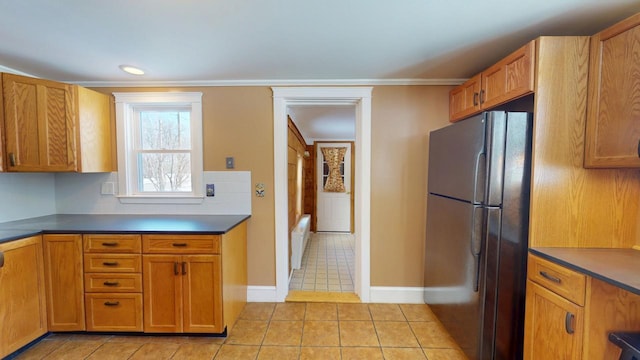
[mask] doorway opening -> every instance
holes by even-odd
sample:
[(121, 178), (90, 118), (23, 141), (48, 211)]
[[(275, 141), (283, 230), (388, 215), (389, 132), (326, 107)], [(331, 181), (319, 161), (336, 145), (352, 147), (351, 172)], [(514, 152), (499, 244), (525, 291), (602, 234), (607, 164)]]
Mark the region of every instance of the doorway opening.
[(355, 107), (355, 142), (359, 148), (355, 155), (354, 175), (355, 179), (353, 208), (354, 212), (354, 246), (355, 258), (354, 291), (362, 302), (369, 302), (370, 296), (370, 200), (371, 146), (371, 87), (316, 87), (288, 88), (272, 87), (274, 98), (274, 185), (275, 207), (276, 265), (276, 301), (284, 301), (289, 291), (289, 261), (288, 250), (289, 244), (287, 174), (287, 151), (288, 107), (293, 106), (315, 105), (338, 106), (350, 105)]

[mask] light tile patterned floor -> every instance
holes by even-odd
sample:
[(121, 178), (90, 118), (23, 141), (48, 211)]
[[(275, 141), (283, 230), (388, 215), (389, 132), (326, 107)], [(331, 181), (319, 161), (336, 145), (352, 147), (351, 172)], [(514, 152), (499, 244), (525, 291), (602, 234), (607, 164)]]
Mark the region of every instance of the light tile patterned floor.
[(62, 359), (66, 360), (105, 359), (145, 359), (162, 360), (167, 359), (250, 360), (305, 360), (320, 359), (324, 360), (387, 359), (457, 360), (466, 358), (426, 305), (417, 304), (289, 303), (248, 303), (227, 338), (176, 336), (131, 336), (76, 334), (52, 334), (19, 355), (15, 359)]
[(354, 234), (334, 233), (312, 233), (311, 237), (303, 254), (301, 268), (293, 271), (289, 286), (289, 290), (343, 292), (354, 292), (354, 286), (353, 282), (355, 271)]

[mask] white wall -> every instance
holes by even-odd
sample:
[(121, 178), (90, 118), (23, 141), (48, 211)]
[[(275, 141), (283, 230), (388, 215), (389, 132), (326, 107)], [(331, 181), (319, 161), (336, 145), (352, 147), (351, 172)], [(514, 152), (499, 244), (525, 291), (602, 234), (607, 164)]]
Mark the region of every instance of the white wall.
[(39, 216), (50, 215), (56, 213), (55, 179), (55, 175), (50, 173), (0, 173), (0, 222), (10, 221)]
[(201, 204), (123, 204), (113, 195), (101, 195), (102, 184), (106, 182), (113, 182), (117, 190), (117, 173), (100, 173), (90, 174), (60, 173), (55, 175), (55, 186), (56, 212), (60, 214), (189, 214), (226, 215), (251, 214), (252, 187), (251, 182), (251, 172), (245, 171), (204, 171), (204, 184), (215, 184), (215, 197), (205, 197)]

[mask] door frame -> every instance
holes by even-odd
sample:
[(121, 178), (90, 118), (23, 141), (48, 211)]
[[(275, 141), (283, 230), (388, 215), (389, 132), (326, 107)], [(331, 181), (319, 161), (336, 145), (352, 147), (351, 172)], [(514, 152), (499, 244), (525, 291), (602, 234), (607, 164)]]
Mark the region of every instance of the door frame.
[(313, 145), (314, 149), (314, 163), (316, 168), (314, 172), (314, 179), (313, 183), (314, 189), (314, 206), (315, 216), (311, 220), (313, 225), (312, 229), (317, 229), (318, 207), (318, 171), (317, 167), (318, 159), (320, 155), (319, 150), (321, 144), (334, 143), (349, 143), (351, 148), (350, 154), (351, 162), (350, 170), (351, 174), (350, 189), (350, 225), (349, 232), (353, 235), (355, 231), (354, 220), (354, 205), (355, 183), (355, 151), (356, 153), (355, 141), (343, 141), (338, 140), (334, 141), (314, 141)]
[(370, 302), (370, 245), (371, 159), (371, 93), (374, 87), (272, 87), (273, 94), (274, 148), (275, 249), (276, 260), (276, 301), (283, 302), (288, 294), (289, 278), (288, 265), (288, 243), (287, 158), (287, 108), (291, 105), (300, 105), (355, 106), (356, 110), (356, 143), (358, 150), (355, 155), (355, 191), (354, 196), (355, 254), (355, 269), (354, 290), (363, 303)]

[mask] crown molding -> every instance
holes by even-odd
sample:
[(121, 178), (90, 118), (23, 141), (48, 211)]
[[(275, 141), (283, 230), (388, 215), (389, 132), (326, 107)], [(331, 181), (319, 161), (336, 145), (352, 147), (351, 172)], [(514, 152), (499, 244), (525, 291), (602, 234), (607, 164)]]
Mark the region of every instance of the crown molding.
[(284, 80), (271, 79), (273, 80), (207, 80), (185, 81), (65, 81), (87, 87), (217, 87), (246, 86), (363, 86), (367, 85), (388, 86), (453, 86), (461, 84), (468, 79), (452, 79), (326, 79)]

